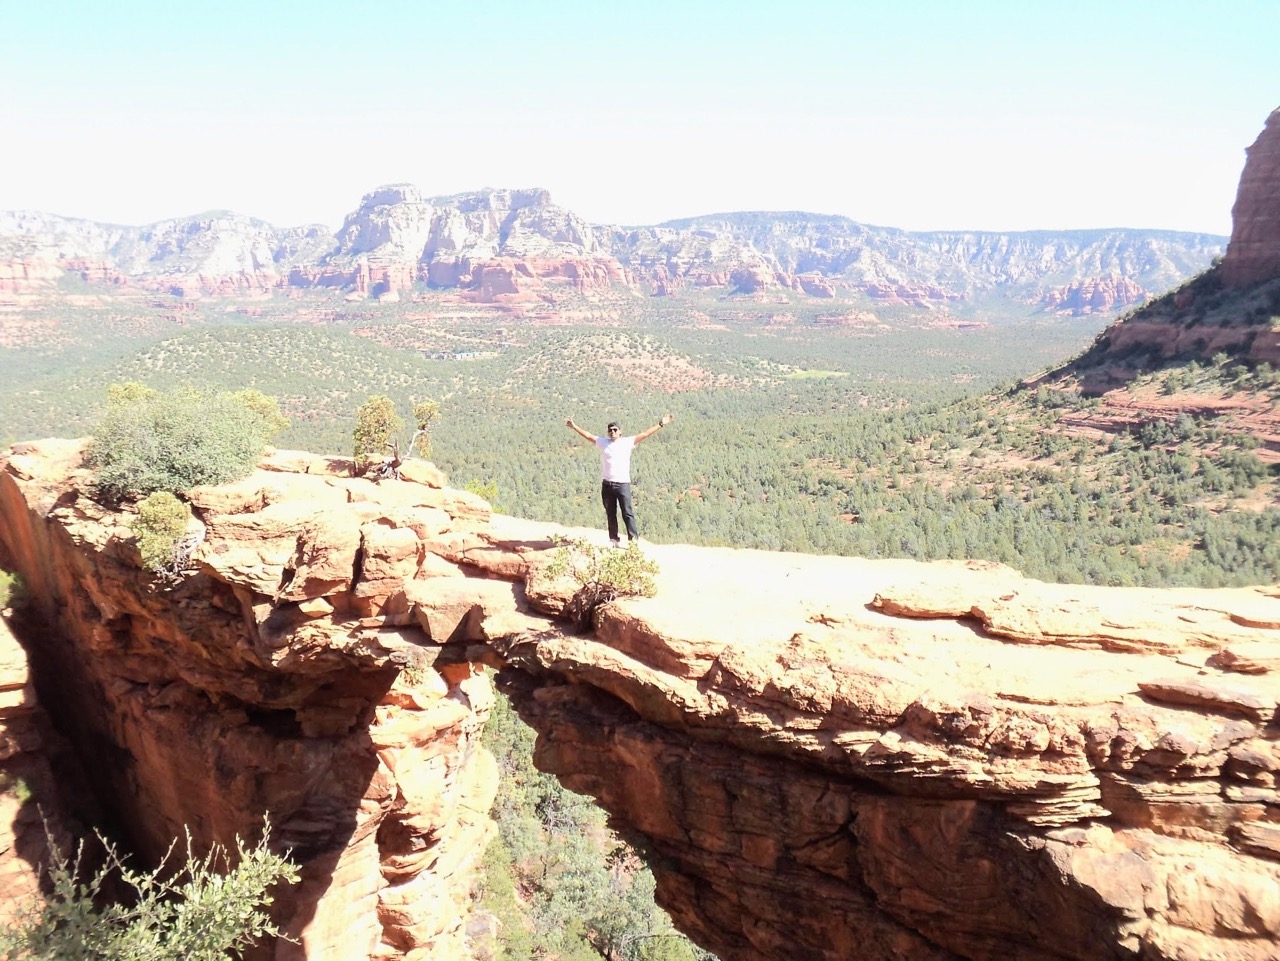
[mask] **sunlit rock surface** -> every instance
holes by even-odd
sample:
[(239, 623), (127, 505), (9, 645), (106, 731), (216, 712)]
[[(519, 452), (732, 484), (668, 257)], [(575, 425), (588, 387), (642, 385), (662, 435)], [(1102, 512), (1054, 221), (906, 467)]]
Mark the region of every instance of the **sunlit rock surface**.
[(594, 631), (577, 635), (555, 619), (573, 588), (544, 574), (552, 526), (498, 516), (428, 471), (380, 484), (349, 477), (344, 459), (278, 452), (245, 482), (192, 493), (203, 534), (190, 574), (168, 587), (140, 570), (128, 518), (89, 499), (77, 441), (18, 445), (0, 464), (0, 562), (21, 571), (35, 599), (27, 641), (44, 702), (54, 701), (104, 795), (149, 855), (188, 824), (202, 844), (252, 830), (265, 811), (304, 865), (304, 882), (281, 908), (299, 943), (276, 945), (277, 958), (466, 958), (465, 917), (497, 777), (476, 738), (493, 694), (485, 662), (540, 734), (536, 761), (573, 789), (596, 796), (616, 827), (647, 851), (662, 903), (686, 932), (727, 961), (822, 959), (1080, 958), (1259, 959), (1280, 957), (1280, 721), (1280, 588), (1163, 591), (1046, 585), (994, 564), (885, 561), (665, 545), (644, 548), (660, 567), (657, 596), (616, 601), (598, 612)]
[[(279, 942), (276, 958), (465, 957), (463, 926), (476, 866), (493, 829), (488, 815), (498, 780), (492, 759), (475, 743), (493, 697), (490, 682), (468, 663), (444, 664), (402, 599), (415, 574), (447, 580), (464, 576), (453, 564), (426, 562), (425, 539), (487, 522), (489, 507), (473, 496), (407, 480), (382, 488), (346, 475), (347, 462), (303, 455), (284, 456), (239, 484), (191, 492), (203, 529), (194, 572), (173, 586), (142, 572), (129, 532), (130, 515), (109, 510), (84, 497), (79, 442), (55, 441), (20, 447), (6, 459), (0, 489), (0, 537), (4, 566), (20, 570), (32, 601), (23, 627), (42, 699), (80, 751), (98, 792), (144, 858), (155, 859), (187, 825), (199, 846), (255, 834), (269, 812), (275, 837), (302, 862), (303, 882), (283, 897), (282, 918), (298, 943)], [(372, 595), (360, 590), (371, 583), (387, 586)]]
[(1224, 282), (1235, 287), (1280, 277), (1280, 107), (1269, 116), (1263, 131), (1247, 150), (1247, 158), (1232, 211), (1233, 221), (1232, 235), (1221, 265)]

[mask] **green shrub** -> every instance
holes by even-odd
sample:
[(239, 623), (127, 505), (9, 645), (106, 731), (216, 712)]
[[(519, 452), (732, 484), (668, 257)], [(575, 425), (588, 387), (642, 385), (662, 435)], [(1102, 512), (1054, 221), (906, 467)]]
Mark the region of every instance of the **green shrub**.
[(136, 381), (131, 381), (122, 383), (113, 384), (108, 387), (108, 403), (112, 405), (129, 403), (151, 399), (158, 395), (158, 391)]
[(370, 398), (356, 410), (353, 434), (354, 446), (353, 453), (359, 467), (366, 465), (382, 456), (404, 426), (403, 421), (396, 412), (394, 401), (385, 395), (377, 395)]
[(558, 536), (552, 539), (558, 547), (546, 569), (546, 574), (553, 578), (567, 577), (578, 585), (578, 589), (566, 610), (566, 615), (584, 627), (590, 625), (597, 608), (621, 596), (653, 596), (656, 592), (655, 577), (659, 570), (655, 562), (643, 554), (633, 541), (624, 549), (597, 546), (584, 538), (567, 538)]
[(273, 439), (291, 423), (283, 416), (277, 399), (254, 389), (245, 389), (227, 394), (228, 399), (243, 406), (261, 419), (263, 426), (264, 440), (269, 441)]
[(16, 573), (0, 571), (0, 609), (20, 606), (24, 598), (24, 586), (21, 576)]
[(407, 684), (413, 687), (418, 687), (426, 683), (431, 676), (434, 664), (434, 659), (427, 651), (420, 648), (414, 648), (403, 652), (399, 657), (392, 659), (402, 663), (402, 676)]
[(265, 443), (267, 427), (261, 415), (226, 394), (212, 395), (188, 388), (167, 393), (115, 390), (97, 427), (85, 457), (88, 465), (96, 470), (96, 486), (105, 497), (118, 500), (159, 491), (180, 492), (198, 485), (223, 483), (244, 476), (256, 465)]
[(1216, 465), (1229, 479), (1229, 489), (1239, 494), (1245, 494), (1252, 490), (1268, 476), (1269, 468), (1256, 455), (1249, 451), (1228, 449), (1221, 452), (1217, 459)]
[(20, 805), (24, 805), (34, 799), (34, 793), (25, 779), (20, 776), (0, 772), (0, 793), (11, 793)]
[[(266, 837), (252, 848), (237, 838), (234, 859), (218, 845), (205, 857), (196, 857), (188, 834), (185, 864), (175, 872), (166, 871), (174, 846), (155, 872), (134, 871), (114, 847), (104, 841), (106, 853), (103, 867), (85, 877), (83, 843), (72, 860), (51, 839), (47, 897), (43, 904), (34, 905), (24, 914), (18, 914), (15, 905), (8, 916), (0, 919), (0, 961), (225, 961), (229, 952), (239, 953), (261, 936), (280, 936), (266, 912), (272, 901), (270, 889), (279, 882), (297, 882), (300, 874), (288, 860), (269, 851)], [(105, 886), (114, 875), (132, 892), (126, 903), (105, 903)]]
[(496, 511), (503, 511), (498, 502), (500, 492), (497, 484), (491, 481), (483, 483), (477, 480), (469, 480), (463, 486), (464, 490), (480, 497), (490, 504)]
[(158, 491), (151, 494), (138, 503), (138, 515), (133, 527), (144, 566), (157, 573), (176, 573), (176, 549), (186, 530), (191, 516), (188, 507), (167, 491)]

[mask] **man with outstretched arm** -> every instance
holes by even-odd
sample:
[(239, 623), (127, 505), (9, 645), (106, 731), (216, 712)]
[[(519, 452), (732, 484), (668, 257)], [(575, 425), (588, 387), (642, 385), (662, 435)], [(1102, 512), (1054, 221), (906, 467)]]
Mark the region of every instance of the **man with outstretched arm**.
[(597, 437), (578, 427), (572, 418), (566, 419), (566, 425), (584, 439), (595, 444), (600, 451), (602, 477), (601, 492), (610, 541), (613, 547), (620, 546), (617, 514), (620, 506), (629, 541), (636, 542), (638, 535), (632, 503), (630, 465), (631, 452), (635, 445), (642, 442), (674, 420), (670, 413), (664, 413), (655, 425), (633, 436), (622, 437), (618, 422), (610, 422), (607, 427), (607, 436)]

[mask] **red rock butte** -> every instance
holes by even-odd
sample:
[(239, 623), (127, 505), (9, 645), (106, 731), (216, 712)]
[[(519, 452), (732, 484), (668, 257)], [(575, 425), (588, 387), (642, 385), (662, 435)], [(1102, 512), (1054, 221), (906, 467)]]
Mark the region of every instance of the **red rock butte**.
[[(18, 625), (42, 701), (78, 748), (90, 781), (143, 857), (154, 857), (187, 825), (201, 847), (254, 829), (266, 811), (302, 866), (303, 880), (277, 904), (292, 937), (267, 949), (274, 959), (468, 958), (464, 925), (497, 784), (493, 761), (477, 741), (497, 683), (539, 735), (535, 763), (607, 809), (615, 827), (647, 847), (660, 901), (683, 931), (727, 961), (873, 959), (1277, 959), (1280, 940), (1280, 588), (1163, 591), (1045, 584), (984, 562), (919, 563), (664, 545), (645, 548), (660, 567), (656, 597), (619, 599), (599, 610), (590, 633), (573, 633), (560, 618), (575, 586), (548, 578), (551, 525), (494, 515), (480, 498), (447, 488), (430, 465), (412, 461), (400, 482), (350, 478), (348, 460), (276, 451), (245, 481), (190, 492), (200, 535), (189, 572), (165, 585), (141, 568), (129, 515), (91, 500), (79, 441), (19, 444), (0, 459), (0, 563), (21, 573), (32, 602)], [(31, 697), (23, 696), (24, 738), (7, 738), (3, 763), (36, 765), (47, 746), (30, 733)], [(20, 657), (9, 656), (10, 690), (22, 690)], [(0, 877), (25, 876), (12, 848)]]
[(1232, 211), (1234, 228), (1220, 268), (1224, 283), (1230, 286), (1242, 286), (1280, 277), (1280, 107), (1269, 116), (1263, 130), (1247, 151), (1247, 158)]

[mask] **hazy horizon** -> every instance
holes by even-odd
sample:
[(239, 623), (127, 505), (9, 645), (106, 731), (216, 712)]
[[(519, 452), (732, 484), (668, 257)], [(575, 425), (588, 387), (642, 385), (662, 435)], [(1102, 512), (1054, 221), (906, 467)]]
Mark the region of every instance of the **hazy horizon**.
[(239, 0), (171, 6), (148, 0), (105, 6), (76, 0), (0, 8), (0, 129), (7, 131), (0, 210), (29, 210), (132, 227), (222, 209), (287, 227), (318, 223), (334, 230), (380, 184), (413, 183), (428, 196), (536, 186), (593, 224), (647, 225), (726, 212), (800, 211), (915, 232), (1143, 229), (1230, 235), (1230, 214), (1245, 154), (1280, 99), (1272, 43), (1280, 8), (1268, 0), (1045, 4), (916, 2), (885, 7), (862, 2), (657, 2), (619, 7), (566, 0), (536, 6), (497, 0), (479, 13), (447, 4), (384, 0), (353, 10), (330, 3), (255, 5)]

